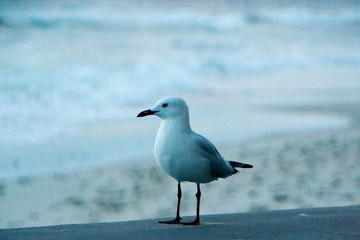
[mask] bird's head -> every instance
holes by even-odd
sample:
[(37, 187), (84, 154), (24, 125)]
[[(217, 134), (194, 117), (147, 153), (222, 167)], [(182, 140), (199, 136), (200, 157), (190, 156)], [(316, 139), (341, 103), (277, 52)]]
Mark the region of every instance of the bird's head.
[(189, 119), (188, 107), (186, 103), (183, 99), (176, 97), (167, 97), (160, 100), (150, 109), (141, 112), (136, 116), (139, 117), (144, 117), (150, 115), (155, 115), (159, 117), (164, 120), (182, 117)]

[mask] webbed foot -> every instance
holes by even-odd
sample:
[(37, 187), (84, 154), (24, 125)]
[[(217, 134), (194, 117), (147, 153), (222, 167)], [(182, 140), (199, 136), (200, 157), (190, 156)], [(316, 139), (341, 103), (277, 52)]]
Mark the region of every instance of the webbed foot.
[(166, 221), (159, 221), (159, 223), (164, 224), (182, 224), (181, 221), (182, 219), (179, 217), (176, 218), (172, 220)]

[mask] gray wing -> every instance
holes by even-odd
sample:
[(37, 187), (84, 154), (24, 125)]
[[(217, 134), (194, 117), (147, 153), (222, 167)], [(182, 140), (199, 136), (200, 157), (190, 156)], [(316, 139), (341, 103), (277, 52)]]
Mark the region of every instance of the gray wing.
[(211, 172), (212, 176), (217, 178), (219, 177), (224, 178), (236, 173), (236, 170), (226, 161), (225, 161), (216, 148), (211, 142), (204, 137), (199, 134), (195, 133), (194, 134), (194, 140), (200, 155), (202, 156), (209, 161), (210, 167)]

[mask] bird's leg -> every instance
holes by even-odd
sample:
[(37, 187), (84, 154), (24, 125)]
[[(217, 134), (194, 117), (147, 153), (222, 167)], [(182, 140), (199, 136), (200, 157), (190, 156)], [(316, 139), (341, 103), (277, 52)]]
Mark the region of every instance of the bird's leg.
[(180, 212), (180, 203), (182, 195), (181, 187), (180, 185), (180, 181), (178, 184), (178, 192), (177, 196), (178, 198), (177, 211), (176, 218), (172, 220), (168, 221), (159, 221), (159, 223), (170, 224), (179, 224), (181, 223)]
[(197, 201), (197, 206), (196, 219), (192, 222), (181, 223), (184, 225), (199, 225), (200, 223), (200, 216), (199, 218), (200, 212), (200, 199), (201, 197), (200, 184), (197, 184), (197, 191), (196, 195)]

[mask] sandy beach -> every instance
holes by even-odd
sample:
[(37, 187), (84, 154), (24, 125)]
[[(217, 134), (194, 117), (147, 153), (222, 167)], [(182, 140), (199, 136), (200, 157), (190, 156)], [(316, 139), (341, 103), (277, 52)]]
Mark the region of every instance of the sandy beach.
[[(275, 209), (286, 209), (331, 206), (341, 206), (359, 204), (360, 198), (360, 167), (358, 163), (360, 155), (360, 129), (349, 129), (286, 137), (280, 136), (245, 142), (222, 153), (226, 156), (235, 148), (240, 160), (254, 164), (253, 172), (244, 170), (237, 175), (227, 179), (207, 184), (202, 187), (203, 196), (201, 210), (202, 214), (210, 214), (259, 211)], [(58, 224), (117, 221), (166, 217), (170, 217), (175, 214), (176, 198), (176, 182), (160, 171), (155, 162), (142, 163), (139, 159), (136, 163), (117, 164), (105, 168), (68, 174), (58, 174), (28, 178), (20, 178), (15, 181), (2, 181), (1, 186), (1, 228), (52, 225)], [(183, 199), (181, 211), (183, 215), (195, 215), (195, 184), (185, 183), (183, 187)]]
[[(221, 115), (225, 126), (216, 115), (212, 121), (209, 113), (201, 118), (210, 120), (200, 128), (199, 113), (195, 114), (193, 128), (206, 136), (206, 129), (211, 132), (210, 124), (222, 125), (209, 139), (214, 139), (223, 131), (229, 138), (221, 144), (215, 143), (224, 158), (253, 164), (254, 168), (250, 170), (240, 170), (240, 173), (227, 179), (213, 182), (202, 186), (201, 214), (251, 212), (267, 210), (354, 205), (360, 203), (360, 129), (359, 120), (360, 108), (358, 103), (340, 101), (325, 105), (313, 100), (313, 104), (272, 104), (266, 107), (266, 111), (280, 112), (284, 116), (294, 114), (304, 116), (296, 121), (314, 116), (325, 116), (324, 119), (334, 118), (346, 123), (345, 127), (321, 127), (321, 121), (312, 128), (308, 126), (306, 131), (290, 132), (287, 128), (264, 135), (237, 139), (237, 130), (225, 123), (230, 115)], [(112, 135), (122, 133), (135, 141), (142, 136), (138, 133), (143, 131), (144, 135), (141, 141), (150, 145), (146, 147), (145, 156), (133, 156), (131, 160), (121, 161), (90, 169), (80, 169), (70, 172), (4, 179), (0, 183), (0, 228), (26, 227), (74, 223), (89, 223), (172, 217), (176, 212), (176, 181), (160, 171), (151, 152), (153, 142), (159, 121), (153, 119), (146, 122), (129, 122), (135, 127), (139, 126), (138, 132), (132, 134), (130, 130), (120, 132), (118, 125), (105, 125), (89, 128), (86, 132), (86, 136)], [(213, 105), (215, 109), (225, 108), (230, 103), (236, 104), (241, 102), (241, 97), (235, 98), (236, 88), (231, 96), (220, 98), (216, 95), (206, 95), (196, 94), (191, 96), (190, 103), (199, 102), (193, 106), (194, 111), (200, 107)], [(195, 185), (191, 183), (184, 183), (181, 215), (195, 215)], [(354, 71), (353, 78), (357, 77), (358, 71)], [(121, 127), (130, 128), (123, 122)], [(217, 100), (218, 106), (214, 105)]]

